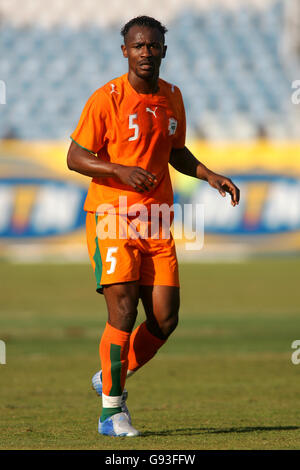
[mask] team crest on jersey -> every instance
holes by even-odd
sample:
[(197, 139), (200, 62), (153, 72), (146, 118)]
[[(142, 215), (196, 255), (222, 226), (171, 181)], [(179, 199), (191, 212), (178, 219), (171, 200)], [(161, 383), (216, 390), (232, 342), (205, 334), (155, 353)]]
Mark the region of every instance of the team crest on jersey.
[(176, 131), (177, 127), (177, 120), (175, 118), (171, 117), (170, 119), (169, 117), (169, 124), (168, 128), (169, 132), (169, 135), (174, 135)]

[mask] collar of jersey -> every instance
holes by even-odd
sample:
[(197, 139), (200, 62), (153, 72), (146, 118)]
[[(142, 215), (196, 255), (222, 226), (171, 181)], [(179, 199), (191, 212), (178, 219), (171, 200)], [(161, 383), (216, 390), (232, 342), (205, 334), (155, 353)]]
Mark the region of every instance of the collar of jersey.
[(161, 93), (163, 84), (161, 79), (159, 77), (158, 82), (159, 88), (156, 94), (147, 94), (139, 93), (134, 89), (130, 83), (128, 78), (128, 74), (124, 74), (124, 79), (128, 88), (135, 94), (141, 98), (148, 101), (154, 102), (165, 101), (165, 95)]

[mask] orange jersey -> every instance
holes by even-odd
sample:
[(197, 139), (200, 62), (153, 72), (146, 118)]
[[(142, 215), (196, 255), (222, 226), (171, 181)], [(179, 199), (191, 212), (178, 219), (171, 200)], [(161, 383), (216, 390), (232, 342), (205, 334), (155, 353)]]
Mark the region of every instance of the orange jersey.
[(127, 196), (127, 208), (136, 203), (143, 204), (148, 208), (153, 204), (167, 203), (170, 207), (173, 203), (173, 194), (168, 165), (170, 154), (172, 148), (183, 148), (185, 144), (186, 123), (184, 106), (180, 90), (176, 86), (172, 85), (161, 79), (158, 80), (159, 91), (154, 94), (138, 94), (129, 83), (127, 73), (118, 78), (114, 79), (96, 91), (89, 99), (84, 108), (78, 124), (71, 137), (78, 145), (95, 154), (103, 160), (128, 166), (138, 166), (155, 175), (157, 179), (156, 187), (145, 193), (139, 193), (129, 186), (125, 185), (113, 178), (93, 178), (90, 186), (84, 207), (86, 211), (96, 212), (100, 204), (111, 204), (118, 213), (119, 196)]

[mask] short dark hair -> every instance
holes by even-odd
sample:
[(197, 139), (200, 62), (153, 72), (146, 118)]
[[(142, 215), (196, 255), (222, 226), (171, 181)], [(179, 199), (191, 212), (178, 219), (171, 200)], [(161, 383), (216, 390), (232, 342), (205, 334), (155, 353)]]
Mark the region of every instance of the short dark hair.
[(163, 39), (163, 44), (165, 41), (165, 33), (169, 30), (157, 20), (151, 17), (147, 16), (139, 16), (132, 19), (125, 24), (121, 30), (121, 34), (123, 37), (125, 42), (128, 33), (131, 28), (132, 27), (138, 25), (136, 26), (141, 26), (158, 29), (162, 35)]

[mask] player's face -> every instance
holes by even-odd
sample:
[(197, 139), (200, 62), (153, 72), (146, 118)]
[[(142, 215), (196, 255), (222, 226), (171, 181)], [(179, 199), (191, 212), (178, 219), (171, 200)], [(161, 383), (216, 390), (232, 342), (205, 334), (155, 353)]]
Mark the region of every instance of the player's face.
[(167, 47), (164, 44), (162, 35), (157, 28), (141, 27), (136, 25), (130, 28), (126, 38), (125, 45), (121, 45), (124, 57), (128, 58), (129, 72), (134, 73), (136, 76), (145, 80), (151, 80), (157, 78), (159, 75), (159, 70), (162, 58), (164, 59)]

